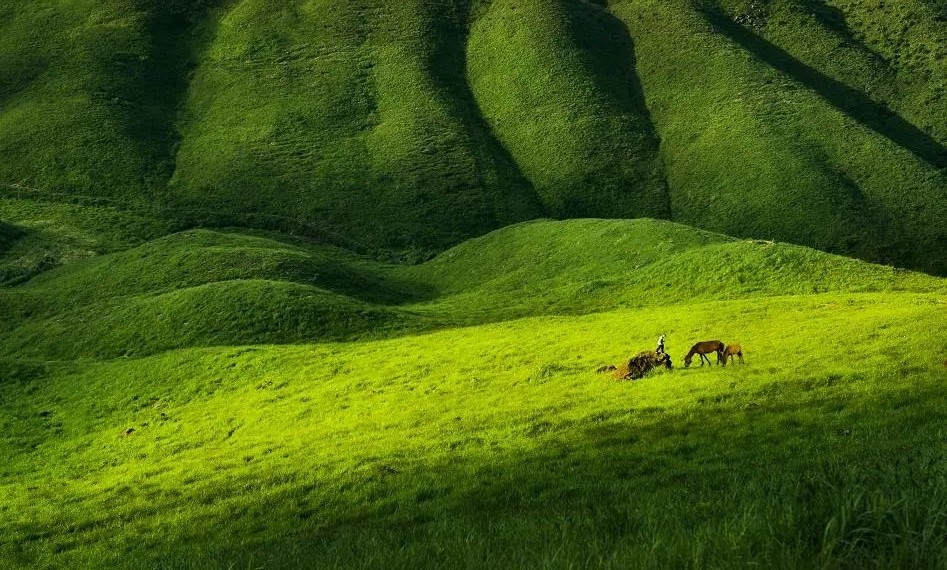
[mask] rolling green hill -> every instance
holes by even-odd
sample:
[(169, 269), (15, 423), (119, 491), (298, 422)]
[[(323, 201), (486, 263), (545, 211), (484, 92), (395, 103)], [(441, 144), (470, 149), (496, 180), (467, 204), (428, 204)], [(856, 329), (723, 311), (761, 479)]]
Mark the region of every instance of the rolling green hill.
[(310, 342), (370, 338), (547, 314), (580, 314), (620, 307), (638, 307), (737, 298), (820, 293), (902, 291), (945, 292), (944, 280), (835, 256), (796, 246), (733, 239), (664, 221), (648, 220), (574, 220), (517, 224), (452, 248), (429, 262), (414, 266), (390, 265), (364, 259), (340, 249), (298, 241), (280, 241), (281, 235), (259, 236), (196, 230), (168, 235), (124, 251), (92, 257), (44, 272), (22, 285), (0, 289), (0, 307), (8, 317), (0, 329), (0, 345), (13, 354), (31, 358), (55, 358), (138, 356), (175, 348), (254, 343)]
[[(947, 339), (947, 7), (941, 0), (28, 0), (0, 0), (0, 568), (820, 568), (947, 568), (947, 397), (943, 388)], [(650, 348), (662, 333), (674, 365), (632, 383), (597, 371)], [(712, 339), (742, 345), (746, 363), (682, 366), (693, 343)]]
[[(144, 358), (80, 363), (20, 361), (14, 376), (0, 384), (0, 456), (0, 562), (12, 567), (216, 568), (233, 566), (432, 567), (725, 567), (756, 562), (786, 567), (938, 568), (945, 562), (944, 401), (942, 362), (944, 294), (830, 294), (784, 298), (761, 298), (602, 313), (581, 318), (535, 318), (382, 341), (302, 346), (190, 349)], [(711, 336), (743, 343), (747, 365), (671, 371), (636, 382), (617, 382), (592, 370), (650, 345), (659, 331), (668, 332), (670, 353), (678, 360), (690, 340)]]
[[(182, 230), (104, 201), (48, 202), (24, 195), (0, 198), (0, 272), (0, 458), (0, 567), (198, 568), (315, 565), (337, 567), (606, 567), (729, 566), (766, 561), (787, 566), (938, 568), (943, 562), (947, 489), (944, 485), (942, 357), (947, 345), (942, 323), (947, 291), (945, 279), (769, 241), (738, 239), (659, 219), (548, 221), (515, 224), (458, 245), (421, 265), (385, 263), (300, 236), (256, 230)], [(664, 332), (676, 368), (630, 384), (594, 372), (650, 346)], [(682, 355), (693, 341), (708, 337), (744, 345), (746, 365), (681, 369)]]
[(875, 5), (843, 0), (716, 0), (628, 1), (533, 0), (289, 1), (7, 0), (0, 13), (0, 182), (43, 192), (112, 198), (133, 211), (158, 208), (167, 223), (180, 226), (241, 226), (299, 231), (365, 252), (407, 251), (420, 258), (511, 223), (539, 217), (657, 217), (741, 237), (779, 240), (940, 274), (947, 272), (947, 238), (940, 220), (947, 218), (947, 64), (942, 5), (922, 0), (902, 0)]

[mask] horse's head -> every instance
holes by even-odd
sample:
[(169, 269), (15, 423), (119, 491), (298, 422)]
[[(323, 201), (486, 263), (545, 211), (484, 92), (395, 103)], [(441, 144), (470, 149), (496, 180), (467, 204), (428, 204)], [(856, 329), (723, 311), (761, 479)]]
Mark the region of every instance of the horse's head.
[(692, 355), (686, 355), (684, 359), (684, 365), (686, 369), (690, 366), (692, 359)]

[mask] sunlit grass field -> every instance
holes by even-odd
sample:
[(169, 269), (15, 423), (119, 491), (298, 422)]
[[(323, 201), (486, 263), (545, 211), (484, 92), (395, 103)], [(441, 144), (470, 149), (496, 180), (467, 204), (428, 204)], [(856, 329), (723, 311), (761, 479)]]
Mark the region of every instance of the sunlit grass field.
[[(382, 262), (285, 234), (194, 229), (180, 232), (112, 207), (0, 200), (4, 228), (0, 268), (8, 280), (0, 291), (0, 567), (225, 568), (358, 567), (617, 567), (942, 568), (947, 544), (947, 396), (945, 378), (947, 286), (941, 278), (870, 264), (787, 244), (742, 240), (656, 220), (577, 220), (520, 224), (471, 240), (419, 266)], [(663, 332), (676, 367), (630, 383), (594, 371), (652, 347)], [(683, 355), (694, 341), (712, 339), (743, 344), (747, 364), (682, 368)]]
[[(947, 44), (945, 0), (15, 0), (0, 0), (0, 568), (704, 568), (947, 569)], [(652, 348), (663, 333), (675, 366), (633, 382), (595, 371)], [(694, 342), (715, 339), (744, 346), (746, 364), (683, 367), (683, 356)]]
[[(731, 567), (735, 566), (941, 568), (947, 551), (944, 356), (947, 351), (944, 295), (902, 294), (823, 294), (603, 312), (587, 316), (530, 318), (381, 341), (297, 346), (256, 346), (175, 351), (154, 357), (87, 363), (21, 362), (18, 375), (0, 385), (3, 465), (0, 469), (0, 561), (18, 566), (177, 567)], [(676, 368), (633, 383), (594, 373), (595, 368), (650, 347), (663, 331)], [(743, 344), (747, 365), (681, 368), (680, 359), (692, 341), (712, 338)]]

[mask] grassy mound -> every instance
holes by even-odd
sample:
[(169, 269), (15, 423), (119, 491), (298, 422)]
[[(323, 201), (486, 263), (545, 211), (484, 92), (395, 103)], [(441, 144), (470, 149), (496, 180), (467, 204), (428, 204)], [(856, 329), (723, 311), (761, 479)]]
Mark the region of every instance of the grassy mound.
[(32, 358), (111, 357), (148, 354), (176, 348), (257, 343), (285, 343), (372, 338), (547, 314), (581, 314), (616, 308), (809, 293), (902, 291), (944, 292), (944, 280), (839, 257), (796, 246), (738, 240), (663, 221), (574, 220), (559, 222), (534, 222), (508, 227), (456, 247), (427, 263), (415, 266), (396, 266), (367, 260), (338, 249), (287, 238), (196, 230), (169, 235), (127, 250), (76, 261), (37, 276), (22, 285), (0, 289), (0, 307), (8, 317), (0, 326), (0, 344), (7, 353)]
[(378, 265), (339, 249), (302, 242), (292, 243), (261, 236), (203, 230), (191, 230), (169, 235), (121, 252), (91, 258), (43, 273), (30, 281), (27, 287), (20, 288), (21, 298), (32, 297), (31, 315), (123, 296), (163, 292), (215, 282), (244, 279), (262, 279), (315, 285), (369, 301), (392, 303), (411, 298), (413, 291), (380, 273)]
[[(943, 297), (900, 293), (756, 299), (607, 313), (584, 317), (531, 319), (368, 343), (188, 350), (147, 358), (81, 365), (22, 362), (18, 378), (0, 383), (0, 456), (0, 562), (15, 566), (184, 567), (317, 564), (336, 567), (551, 566), (655, 567), (745, 565), (935, 568), (944, 564), (947, 496), (942, 428), (947, 407), (942, 388)], [(596, 375), (592, 370), (650, 345), (660, 331), (668, 332), (668, 349), (677, 361), (691, 341), (712, 336), (744, 344), (746, 366), (676, 369), (631, 384)]]
[(3, 196), (0, 200), (0, 230), (3, 242), (0, 246), (0, 285), (10, 285), (26, 281), (35, 276), (60, 265), (106, 253), (124, 250), (165, 234), (169, 231), (169, 226), (149, 217), (132, 214), (110, 206), (44, 202), (33, 199)]
[(179, 289), (166, 293), (131, 296), (86, 305), (47, 317), (33, 316), (6, 334), (3, 344), (4, 350), (23, 358), (55, 359), (108, 358), (149, 354), (182, 347), (235, 345), (248, 342), (265, 343), (313, 342), (392, 334), (421, 328), (422, 319), (380, 306), (359, 301), (321, 288), (291, 283), (260, 280), (232, 280)]
[(439, 290), (441, 297), (427, 305), (447, 307), (456, 313), (466, 311), (478, 315), (491, 312), (520, 316), (551, 313), (587, 312), (625, 306), (652, 306), (656, 304), (746, 297), (760, 295), (789, 295), (836, 291), (944, 291), (943, 279), (870, 264), (801, 247), (778, 243), (740, 240), (659, 220), (572, 220), (560, 222), (535, 222), (509, 227), (451, 249), (430, 262), (402, 272)]
[(257, 236), (196, 230), (168, 235), (127, 250), (81, 260), (47, 271), (18, 287), (0, 289), (0, 307), (8, 317), (0, 327), (6, 331), (5, 349), (22, 356), (50, 358), (111, 357), (153, 353), (173, 348), (264, 342), (278, 343), (346, 339), (358, 336), (390, 334), (415, 322), (411, 329), (418, 329), (425, 320), (384, 306), (416, 298), (418, 290), (380, 272), (378, 266), (338, 249), (311, 245), (304, 247)]
[(669, 217), (668, 194), (657, 158), (658, 142), (651, 126), (635, 73), (633, 48), (622, 25), (608, 13), (571, 0), (553, 2), (501, 0), (484, 3), (471, 29), (468, 45), (469, 82), (480, 106), (496, 134), (532, 182), (548, 213), (556, 217)]

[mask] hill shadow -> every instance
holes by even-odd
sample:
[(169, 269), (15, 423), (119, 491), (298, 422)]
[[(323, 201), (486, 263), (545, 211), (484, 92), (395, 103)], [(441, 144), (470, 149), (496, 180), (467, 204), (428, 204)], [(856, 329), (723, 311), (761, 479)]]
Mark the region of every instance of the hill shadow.
[[(640, 556), (659, 544), (649, 541), (655, 535), (664, 541), (645, 567), (689, 567), (694, 539), (723, 538), (731, 524), (743, 528), (740, 538), (762, 558), (793, 556), (810, 559), (837, 537), (826, 534), (826, 524), (854, 506), (853, 516), (841, 530), (857, 535), (859, 524), (869, 525), (869, 540), (860, 546), (869, 559), (899, 545), (900, 537), (943, 528), (947, 522), (929, 517), (945, 504), (944, 484), (930, 475), (936, 442), (894, 455), (891, 441), (867, 441), (851, 435), (851, 425), (871, 425), (874, 416), (885, 426), (912, 414), (879, 415), (883, 409), (909, 410), (913, 402), (938, 390), (930, 383), (918, 395), (895, 390), (863, 395), (853, 407), (850, 395), (837, 393), (815, 402), (786, 402), (763, 390), (756, 394), (761, 403), (742, 408), (730, 402), (728, 394), (698, 396), (686, 414), (675, 415), (652, 405), (604, 410), (582, 421), (537, 415), (520, 433), (538, 444), (528, 451), (492, 447), (489, 434), (453, 438), (447, 453), (434, 462), (366, 453), (351, 469), (334, 477), (313, 479), (269, 492), (256, 505), (238, 501), (246, 487), (272, 489), (275, 470), (270, 457), (249, 458), (258, 466), (250, 476), (208, 490), (220, 501), (237, 498), (231, 537), (217, 531), (162, 543), (148, 555), (172, 561), (188, 557), (197, 543), (201, 566), (244, 566), (256, 556), (281, 567), (316, 559), (328, 566), (366, 567), (382, 551), (390, 567), (414, 568), (419, 556), (434, 555), (418, 566), (463, 567), (464, 557), (499, 556), (505, 568), (559, 546), (547, 541), (567, 541), (571, 549), (559, 553), (580, 561), (633, 543)], [(732, 545), (708, 541), (701, 560), (733, 560)], [(871, 518), (871, 506), (851, 502), (869, 494), (898, 517)], [(283, 530), (243, 542), (239, 538), (262, 524)], [(42, 532), (38, 523), (19, 522), (7, 526), (27, 534)], [(806, 441), (806, 455), (800, 459), (798, 441)], [(837, 414), (846, 407), (855, 410), (854, 417)], [(932, 555), (936, 543), (914, 556)], [(815, 389), (832, 378), (811, 380)], [(791, 537), (792, 549), (783, 550), (785, 537)], [(721, 534), (706, 534), (717, 526)]]
[(164, 2), (148, 0), (141, 3), (141, 9), (145, 11), (144, 28), (148, 47), (146, 55), (141, 59), (118, 55), (114, 57), (129, 71), (122, 84), (119, 94), (125, 113), (128, 135), (150, 150), (153, 170), (145, 176), (152, 186), (164, 186), (174, 173), (177, 149), (181, 140), (178, 124), (179, 113), (187, 98), (191, 77), (198, 64), (201, 54), (213, 38), (217, 23), (211, 11), (228, 9), (236, 0), (168, 0)]
[[(449, 95), (445, 100), (465, 127), (472, 143), (481, 148), (480, 162), (487, 162), (485, 166), (494, 168), (499, 180), (489, 189), (497, 194), (493, 215), (504, 224), (548, 216), (532, 182), (522, 171), (519, 165), (497, 136), (478, 103), (471, 87), (467, 67), (467, 46), (473, 17), (474, 3), (463, 0), (457, 3), (456, 12), (452, 17), (434, 18), (430, 23), (433, 34), (439, 40), (434, 43), (429, 62), (432, 78), (443, 91)], [(485, 223), (484, 228), (493, 229), (497, 224)]]
[(15, 243), (26, 235), (26, 231), (18, 226), (7, 223), (3, 221), (0, 221), (0, 256), (6, 253)]
[[(586, 64), (597, 87), (606, 94), (628, 115), (641, 118), (634, 124), (647, 141), (649, 159), (659, 166), (654, 185), (663, 196), (647, 196), (647, 198), (659, 198), (660, 204), (646, 213), (648, 217), (672, 219), (670, 192), (663, 174), (659, 155), (660, 139), (647, 106), (642, 85), (636, 71), (637, 65), (633, 40), (626, 25), (609, 11), (605, 0), (583, 0), (579, 2), (564, 2), (562, 6), (568, 16), (567, 21), (571, 36), (584, 54)], [(591, 29), (600, 33), (589, 33)]]
[[(647, 119), (646, 132), (653, 141), (658, 139), (646, 104), (642, 86), (636, 72), (636, 60), (633, 41), (625, 25), (600, 4), (590, 0), (578, 3), (564, 2), (563, 7), (568, 16), (568, 23), (572, 37), (580, 49), (592, 57), (586, 57), (586, 62), (598, 87), (607, 93), (627, 111), (637, 114)], [(588, 27), (600, 29), (600, 34), (588, 34)]]
[(936, 168), (947, 168), (947, 149), (931, 136), (906, 120), (888, 107), (873, 100), (863, 93), (803, 63), (781, 48), (769, 42), (733, 21), (725, 14), (718, 10), (704, 7), (701, 12), (714, 29), (769, 65), (816, 92), (831, 105), (852, 119), (903, 148)]

